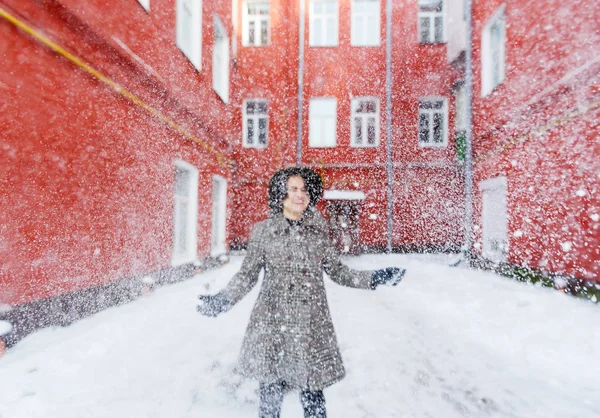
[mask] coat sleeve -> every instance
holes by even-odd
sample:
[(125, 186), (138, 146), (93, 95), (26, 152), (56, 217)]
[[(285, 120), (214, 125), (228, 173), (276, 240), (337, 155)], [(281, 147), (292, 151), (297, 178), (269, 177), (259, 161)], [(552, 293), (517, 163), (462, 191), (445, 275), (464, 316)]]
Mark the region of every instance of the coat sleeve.
[(231, 280), (223, 291), (229, 302), (230, 307), (234, 305), (242, 299), (257, 283), (260, 272), (264, 266), (264, 253), (262, 232), (263, 228), (263, 224), (257, 224), (253, 230), (248, 245), (248, 249), (240, 270)]
[(323, 267), (325, 271), (334, 282), (343, 286), (362, 289), (371, 289), (373, 271), (361, 271), (352, 269), (344, 265), (340, 260), (339, 254), (329, 237), (328, 231), (324, 234), (325, 252), (323, 259)]

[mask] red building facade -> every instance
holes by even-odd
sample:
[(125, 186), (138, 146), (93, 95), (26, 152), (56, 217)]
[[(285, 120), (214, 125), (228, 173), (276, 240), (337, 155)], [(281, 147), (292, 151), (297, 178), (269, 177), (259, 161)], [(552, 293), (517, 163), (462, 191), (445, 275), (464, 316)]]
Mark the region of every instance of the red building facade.
[[(0, 168), (0, 312), (111, 283), (151, 276), (160, 281), (191, 274), (192, 266), (246, 244), (252, 225), (267, 216), (266, 185), (274, 170), (300, 162), (322, 173), (326, 191), (320, 208), (330, 220), (338, 248), (347, 253), (387, 250), (389, 217), (393, 250), (457, 250), (463, 243), (464, 195), (462, 141), (464, 134), (464, 12), (461, 0), (427, 0), (391, 1), (390, 31), (385, 0), (232, 0), (123, 0), (119, 1), (5, 0), (0, 1), (1, 55)], [(474, 87), (473, 109), (475, 249), (487, 258), (597, 280), (599, 267), (598, 134), (598, 12), (574, 2), (490, 1), (473, 1)], [(392, 206), (388, 208), (388, 174), (392, 179)]]

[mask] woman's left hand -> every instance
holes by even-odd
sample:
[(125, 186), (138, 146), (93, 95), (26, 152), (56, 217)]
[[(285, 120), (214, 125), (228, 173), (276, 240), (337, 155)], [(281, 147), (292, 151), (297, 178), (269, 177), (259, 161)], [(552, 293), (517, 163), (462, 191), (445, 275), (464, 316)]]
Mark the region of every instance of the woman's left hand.
[(404, 268), (389, 267), (384, 269), (374, 271), (372, 277), (372, 281), (371, 288), (374, 289), (380, 285), (388, 285), (395, 286), (401, 281), (406, 271)]

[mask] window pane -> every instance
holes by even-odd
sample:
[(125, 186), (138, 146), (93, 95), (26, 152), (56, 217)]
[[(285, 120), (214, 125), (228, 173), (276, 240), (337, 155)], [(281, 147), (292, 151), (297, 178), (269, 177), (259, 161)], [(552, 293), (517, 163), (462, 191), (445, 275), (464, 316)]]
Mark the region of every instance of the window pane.
[(265, 115), (267, 114), (267, 108), (268, 106), (266, 101), (257, 101), (259, 102), (255, 102), (255, 110), (256, 114), (260, 114)]
[(362, 118), (358, 117), (354, 117), (355, 133), (355, 144), (359, 145), (363, 143), (362, 134)]
[(178, 167), (176, 167), (176, 171), (175, 188), (176, 188), (175, 193), (180, 196), (188, 196), (189, 194), (190, 184), (191, 180), (191, 176), (189, 171)]
[(256, 22), (254, 21), (249, 21), (248, 24), (248, 42), (250, 45), (254, 45), (255, 41), (255, 30)]
[(429, 115), (425, 113), (423, 113), (419, 115), (419, 142), (426, 143), (430, 142), (429, 141)]
[(185, 253), (187, 248), (187, 233), (188, 225), (187, 227), (188, 215), (188, 203), (181, 199), (178, 203), (178, 240), (177, 247), (179, 253)]
[(367, 121), (368, 124), (367, 129), (367, 140), (369, 145), (374, 145), (376, 142), (376, 122), (375, 118), (370, 117)]
[(314, 1), (313, 4), (313, 10), (315, 15), (319, 14), (319, 15), (324, 13), (324, 5), (323, 3), (318, 1)]
[(258, 127), (259, 129), (258, 134), (259, 132), (258, 139), (258, 143), (261, 145), (266, 145), (267, 141), (267, 119), (265, 118), (261, 118), (257, 120), (259, 125)]
[(254, 138), (254, 121), (252, 118), (248, 118), (247, 121), (247, 144), (251, 145), (255, 142), (253, 140)]
[(335, 120), (332, 118), (328, 118), (324, 120), (324, 139), (323, 143), (326, 145), (333, 145), (335, 142)]
[(268, 45), (268, 22), (263, 20), (261, 23), (261, 45)]
[(376, 103), (374, 100), (370, 100), (365, 102), (366, 106), (366, 112), (369, 113), (376, 113)]
[(441, 17), (435, 17), (435, 42), (443, 42), (443, 17), (439, 16)]
[(443, 113), (436, 112), (433, 116), (433, 139), (434, 143), (443, 143), (444, 137), (444, 117)]
[(430, 42), (430, 19), (427, 17), (423, 17), (419, 19), (420, 23), (420, 41), (425, 43)]

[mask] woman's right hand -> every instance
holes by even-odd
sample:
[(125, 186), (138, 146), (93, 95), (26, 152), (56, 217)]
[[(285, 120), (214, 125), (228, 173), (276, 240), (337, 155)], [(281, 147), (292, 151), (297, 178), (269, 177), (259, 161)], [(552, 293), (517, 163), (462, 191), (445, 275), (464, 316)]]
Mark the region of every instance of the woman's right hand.
[(203, 315), (211, 317), (215, 317), (222, 313), (227, 311), (229, 307), (229, 301), (225, 295), (220, 293), (213, 295), (199, 295), (198, 298), (202, 301), (197, 307), (197, 311)]

